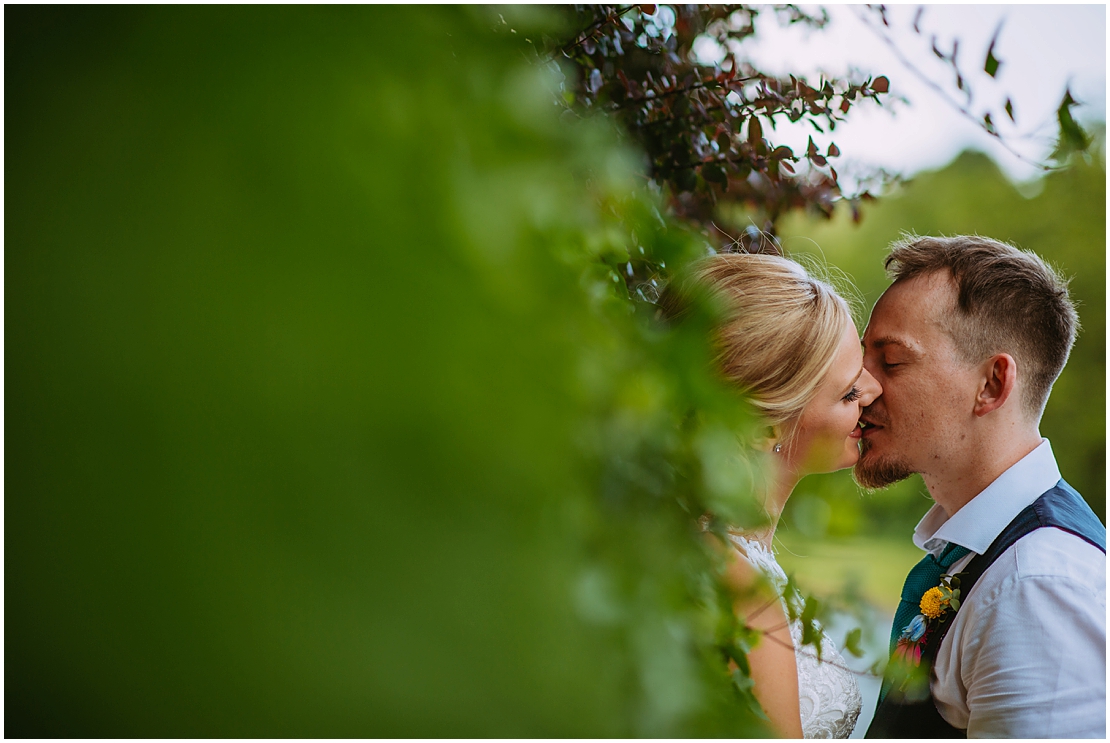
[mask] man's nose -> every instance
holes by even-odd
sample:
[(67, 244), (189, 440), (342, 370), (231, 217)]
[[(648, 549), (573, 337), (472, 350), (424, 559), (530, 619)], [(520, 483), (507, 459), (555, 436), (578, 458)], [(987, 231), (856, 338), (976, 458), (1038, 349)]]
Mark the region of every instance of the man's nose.
[(882, 393), (882, 388), (880, 384), (865, 366), (860, 380), (863, 393), (861, 397), (861, 405), (865, 408), (869, 407)]

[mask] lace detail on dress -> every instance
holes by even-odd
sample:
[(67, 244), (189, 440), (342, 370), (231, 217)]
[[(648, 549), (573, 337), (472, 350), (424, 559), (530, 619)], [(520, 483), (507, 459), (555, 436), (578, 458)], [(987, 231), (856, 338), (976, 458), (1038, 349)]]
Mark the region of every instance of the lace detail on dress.
[[(848, 738), (855, 726), (862, 704), (862, 699), (855, 676), (846, 666), (845, 661), (828, 635), (821, 629), (821, 662), (817, 658), (815, 647), (801, 645), (802, 629), (800, 621), (792, 621), (790, 625), (798, 673), (800, 713), (804, 738)], [(800, 614), (802, 606), (801, 596), (794, 590), (787, 595), (787, 576), (773, 555), (763, 544), (736, 534), (729, 534), (731, 540), (748, 561), (763, 572), (787, 605)]]

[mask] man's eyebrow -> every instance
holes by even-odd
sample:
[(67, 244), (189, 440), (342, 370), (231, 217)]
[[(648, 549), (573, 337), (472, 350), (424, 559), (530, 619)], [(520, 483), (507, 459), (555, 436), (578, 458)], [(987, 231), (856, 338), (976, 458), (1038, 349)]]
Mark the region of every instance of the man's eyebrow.
[(912, 345), (899, 338), (887, 336), (870, 340), (870, 346), (879, 349), (892, 345), (898, 346), (905, 349), (910, 352), (917, 353), (917, 349)]

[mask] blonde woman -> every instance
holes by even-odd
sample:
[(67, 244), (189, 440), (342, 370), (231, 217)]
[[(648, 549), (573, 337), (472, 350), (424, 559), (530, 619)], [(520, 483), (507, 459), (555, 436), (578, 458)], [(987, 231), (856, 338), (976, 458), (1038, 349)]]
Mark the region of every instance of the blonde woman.
[[(857, 682), (828, 636), (822, 633), (821, 662), (812, 646), (801, 646), (801, 622), (789, 622), (786, 602), (798, 603), (800, 597), (786, 594), (786, 576), (774, 557), (772, 542), (779, 516), (797, 483), (806, 475), (852, 467), (859, 457), (860, 414), (881, 392), (880, 386), (863, 366), (859, 336), (846, 302), (829, 283), (814, 277), (800, 264), (778, 256), (736, 253), (711, 256), (698, 266), (691, 279), (723, 302), (726, 314), (713, 336), (718, 368), (729, 381), (746, 391), (768, 424), (768, 437), (757, 445), (769, 452), (773, 472), (765, 492), (757, 494), (765, 504), (767, 524), (754, 531), (730, 530), (731, 544), (729, 577), (742, 597), (735, 609), (748, 623), (766, 634), (749, 656), (755, 694), (777, 731), (785, 737), (828, 738), (850, 736), (862, 704)], [(665, 316), (681, 315), (678, 290), (669, 289), (659, 301)], [(769, 601), (759, 596), (755, 588), (769, 583), (778, 594)]]

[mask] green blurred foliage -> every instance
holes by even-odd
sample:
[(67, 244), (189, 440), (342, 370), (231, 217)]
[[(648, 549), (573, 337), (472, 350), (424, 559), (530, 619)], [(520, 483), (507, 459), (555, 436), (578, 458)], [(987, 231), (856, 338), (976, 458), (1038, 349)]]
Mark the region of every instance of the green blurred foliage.
[[(694, 521), (706, 509), (745, 524), (760, 463), (743, 460), (735, 438), (755, 425), (749, 407), (710, 376), (705, 345), (711, 307), (680, 329), (655, 328), (647, 303), (632, 304), (617, 272), (636, 253), (677, 270), (705, 250), (702, 240), (665, 221), (607, 120), (559, 121), (552, 70), (526, 60), (528, 35), (559, 32), (558, 15), (541, 8), (388, 7), (12, 7), (5, 9), (6, 269), (5, 734), (16, 737), (740, 736), (765, 734), (742, 677), (730, 678), (721, 654), (741, 659), (750, 642), (710, 577), (716, 565)], [(494, 32), (501, 11), (518, 33)]]
[[(1078, 489), (1099, 516), (1105, 519), (1105, 385), (1106, 177), (1104, 144), (1088, 155), (1072, 157), (1070, 166), (1031, 183), (1014, 186), (986, 155), (967, 151), (942, 170), (919, 175), (900, 190), (866, 206), (861, 224), (853, 223), (848, 205), (842, 203), (834, 220), (794, 215), (780, 223), (782, 244), (790, 255), (809, 255), (843, 271), (859, 288), (868, 311), (889, 283), (881, 266), (890, 243), (906, 232), (922, 235), (982, 234), (1037, 253), (1070, 279), (1070, 292), (1077, 304), (1082, 328), (1066, 368), (1055, 385), (1039, 429), (1050, 440), (1064, 478)], [(847, 471), (803, 479), (788, 505), (783, 521), (809, 539), (857, 534), (902, 535), (908, 542), (914, 526), (931, 504), (918, 475), (882, 491), (862, 495)]]

